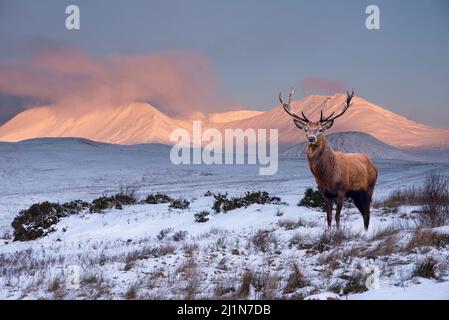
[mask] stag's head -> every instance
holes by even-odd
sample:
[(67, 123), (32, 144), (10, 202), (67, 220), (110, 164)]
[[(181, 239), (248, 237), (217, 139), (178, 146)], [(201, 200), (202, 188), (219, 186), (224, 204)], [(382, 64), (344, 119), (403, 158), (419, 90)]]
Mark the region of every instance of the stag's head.
[[(284, 103), (281, 96), (281, 92), (279, 95), (279, 99), (286, 113), (290, 115), (293, 119), (293, 121), (298, 128), (304, 130), (306, 136), (307, 142), (311, 145), (318, 145), (323, 139), (325, 131), (333, 126), (335, 119), (343, 115), (349, 107), (354, 94), (354, 92), (351, 93), (347, 92), (346, 101), (342, 111), (335, 116), (333, 111), (329, 116), (325, 117), (321, 109), (320, 116), (320, 120), (315, 122), (308, 119), (305, 115), (303, 111), (301, 111), (301, 116), (294, 113), (291, 106), (291, 102), (294, 91), (293, 87), (289, 94), (288, 103)], [(320, 106), (322, 107), (327, 100)]]

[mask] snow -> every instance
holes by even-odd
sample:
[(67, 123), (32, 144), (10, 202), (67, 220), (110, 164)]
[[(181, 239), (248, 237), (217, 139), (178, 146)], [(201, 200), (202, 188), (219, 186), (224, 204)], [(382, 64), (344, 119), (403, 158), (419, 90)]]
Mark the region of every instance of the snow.
[[(372, 159), (390, 159), (414, 161), (435, 162), (448, 162), (449, 156), (449, 150), (430, 151), (428, 150), (407, 150), (396, 148), (384, 143), (370, 135), (362, 132), (340, 132), (328, 135), (327, 140), (334, 150), (350, 153), (365, 153)], [(300, 158), (306, 158), (306, 143), (303, 142), (296, 145), (289, 147), (281, 153), (284, 157)]]
[[(149, 143), (172, 143), (169, 139), (171, 130), (178, 128), (192, 130), (192, 120), (202, 120), (204, 128), (215, 128), (222, 131), (226, 129), (279, 129), (279, 144), (293, 145), (305, 140), (304, 132), (297, 129), (280, 105), (266, 111), (255, 111), (241, 110), (214, 114), (194, 113), (190, 119), (178, 119), (165, 114), (147, 103), (134, 103), (110, 109), (92, 108), (91, 112), (76, 115), (58, 112), (57, 108), (47, 107), (38, 107), (24, 111), (0, 127), (0, 141), (16, 142), (26, 139), (48, 137), (81, 137), (102, 142), (126, 144)], [(432, 128), (415, 122), (369, 102), (359, 97), (354, 97), (353, 102), (344, 117), (340, 118), (328, 133), (352, 131), (364, 132), (389, 145), (399, 148), (435, 148), (448, 149), (449, 128)], [(337, 112), (344, 106), (345, 96), (338, 94), (330, 97), (322, 96), (310, 96), (291, 104), (296, 111), (303, 110), (313, 122), (319, 119), (320, 106), (327, 100), (324, 108), (326, 113)], [(273, 102), (278, 100), (274, 97)]]
[(352, 300), (449, 300), (449, 282), (447, 281), (440, 283), (436, 283), (430, 280), (419, 278), (419, 284), (412, 285), (405, 287), (386, 287), (368, 291), (363, 293), (350, 295), (347, 299)]
[[(345, 253), (356, 246), (372, 249), (384, 244), (381, 240), (372, 240), (378, 231), (388, 226), (413, 224), (414, 207), (402, 207), (397, 215), (385, 213), (380, 209), (373, 209), (369, 233), (364, 233), (361, 215), (353, 208), (345, 208), (341, 218), (344, 229), (360, 235), (344, 244), (319, 252), (293, 244), (295, 239), (306, 246), (317, 241), (325, 233), (325, 216), (321, 211), (295, 206), (305, 189), (315, 184), (306, 162), (300, 159), (280, 159), (278, 174), (271, 176), (259, 176), (256, 165), (194, 165), (176, 166), (169, 163), (169, 146), (154, 144), (126, 146), (105, 144), (82, 139), (50, 139), (46, 138), (15, 143), (0, 143), (1, 178), (0, 221), (0, 299), (70, 298), (79, 299), (130, 298), (130, 288), (136, 286), (137, 298), (183, 298), (193, 294), (194, 298), (223, 298), (239, 293), (242, 276), (250, 270), (254, 279), (247, 295), (237, 298), (384, 299), (449, 298), (449, 280), (447, 276), (449, 256), (448, 248), (418, 248), (408, 252), (398, 252), (376, 257)], [(57, 224), (55, 232), (43, 238), (28, 242), (11, 241), (12, 230), (11, 222), (19, 211), (41, 201), (64, 202), (79, 199), (90, 201), (104, 194), (118, 192), (121, 186), (135, 186), (140, 199), (153, 192), (163, 192), (175, 198), (182, 197), (192, 202), (187, 210), (170, 209), (168, 204), (140, 204), (125, 206), (123, 210), (111, 209), (99, 214), (85, 212), (64, 218)], [(421, 184), (428, 172), (449, 173), (449, 164), (383, 160), (376, 160), (380, 175), (374, 195), (378, 200), (393, 189)], [(204, 196), (207, 190), (239, 195), (247, 191), (263, 190), (279, 197), (289, 205), (253, 205), (226, 213), (212, 214), (213, 197)], [(353, 273), (374, 266), (380, 270), (380, 287), (362, 293), (344, 294), (330, 292), (333, 285)], [(417, 261), (431, 255), (439, 262), (441, 276), (439, 280), (409, 277)], [(284, 290), (296, 264), (308, 280), (304, 287), (288, 291)], [(64, 288), (68, 266), (80, 267), (81, 288), (75, 290)], [(406, 245), (414, 230), (406, 228), (397, 235), (396, 245)], [(195, 223), (194, 214), (203, 210), (211, 212), (209, 222)], [(265, 232), (268, 236), (263, 248), (256, 245), (254, 239)], [(282, 227), (282, 222), (300, 220), (301, 224), (292, 229)], [(186, 238), (176, 242), (173, 236), (180, 231), (187, 231)], [(434, 229), (439, 232), (448, 232), (448, 226)], [(263, 291), (256, 286), (262, 279), (265, 284)], [(161, 230), (169, 230), (167, 236), (159, 238)], [(52, 285), (58, 278), (62, 284), (58, 287)], [(155, 254), (164, 249), (168, 254)]]

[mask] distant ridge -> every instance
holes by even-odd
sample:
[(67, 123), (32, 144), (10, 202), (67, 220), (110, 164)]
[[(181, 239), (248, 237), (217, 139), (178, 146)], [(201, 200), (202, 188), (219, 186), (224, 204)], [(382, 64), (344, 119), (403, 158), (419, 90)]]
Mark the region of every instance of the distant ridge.
[[(177, 128), (182, 128), (191, 132), (193, 120), (201, 120), (203, 129), (216, 128), (222, 131), (228, 129), (279, 129), (279, 144), (292, 145), (304, 140), (304, 132), (295, 127), (290, 117), (285, 113), (280, 105), (268, 111), (243, 110), (212, 114), (194, 113), (190, 118), (180, 119), (170, 117), (146, 103), (135, 103), (110, 110), (92, 108), (90, 113), (79, 115), (67, 115), (45, 106), (24, 111), (0, 127), (0, 141), (15, 141), (43, 137), (81, 137), (96, 141), (119, 144), (130, 144), (153, 143), (171, 144), (170, 133)], [(417, 123), (373, 104), (359, 97), (354, 97), (353, 104), (344, 116), (338, 119), (333, 127), (328, 133), (351, 131), (364, 132), (389, 145), (404, 149), (449, 149), (449, 129), (434, 128)], [(315, 120), (319, 119), (320, 106), (327, 100), (323, 110), (327, 114), (341, 109), (345, 99), (344, 95), (338, 94), (330, 97), (318, 96), (309, 96), (292, 104), (295, 111), (303, 110), (310, 119)]]
[[(326, 137), (327, 141), (334, 150), (349, 153), (364, 153), (373, 159), (392, 159), (414, 161), (426, 161), (449, 162), (449, 149), (445, 152), (435, 152), (399, 149), (386, 144), (370, 135), (362, 132), (341, 132), (331, 134)], [(306, 141), (285, 149), (281, 154), (281, 157), (306, 158)]]

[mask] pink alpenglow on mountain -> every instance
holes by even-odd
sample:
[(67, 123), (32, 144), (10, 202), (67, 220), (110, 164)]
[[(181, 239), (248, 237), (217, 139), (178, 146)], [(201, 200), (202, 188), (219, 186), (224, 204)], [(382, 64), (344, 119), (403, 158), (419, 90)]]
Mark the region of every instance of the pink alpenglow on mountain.
[[(121, 144), (156, 143), (171, 144), (170, 133), (177, 128), (192, 129), (192, 120), (201, 120), (204, 128), (212, 127), (221, 130), (228, 128), (253, 129), (264, 128), (279, 129), (279, 144), (294, 144), (304, 140), (303, 133), (295, 128), (280, 106), (264, 112), (260, 111), (243, 110), (211, 114), (195, 113), (189, 118), (181, 119), (171, 118), (150, 105), (145, 103), (136, 103), (113, 109), (101, 109), (78, 115), (69, 116), (63, 113), (59, 113), (52, 108), (42, 107), (27, 110), (17, 115), (0, 128), (0, 141), (8, 141), (13, 142), (27, 139), (45, 137), (82, 137), (96, 141)], [(436, 148), (449, 149), (449, 129), (443, 128), (434, 128), (417, 123), (369, 102), (359, 97), (354, 97), (352, 106), (334, 127), (329, 132), (357, 131), (367, 133), (387, 144), (401, 148)], [(292, 103), (294, 110), (304, 110), (309, 119), (318, 119), (321, 105), (326, 101), (323, 107), (326, 114), (339, 110), (344, 102), (345, 96), (340, 93), (331, 97), (321, 96), (310, 96)]]

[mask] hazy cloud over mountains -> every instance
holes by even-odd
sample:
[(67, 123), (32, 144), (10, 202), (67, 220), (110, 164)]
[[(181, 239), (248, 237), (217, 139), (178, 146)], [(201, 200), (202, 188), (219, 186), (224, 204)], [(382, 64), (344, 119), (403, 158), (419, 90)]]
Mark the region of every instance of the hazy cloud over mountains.
[(0, 62), (0, 93), (4, 96), (28, 97), (38, 101), (44, 101), (59, 111), (75, 114), (83, 113), (94, 108), (112, 108), (134, 102), (148, 102), (164, 112), (173, 116), (182, 116), (194, 111), (212, 112), (219, 111), (224, 104), (224, 99), (220, 92), (212, 65), (206, 56), (182, 51), (159, 52), (148, 54), (128, 56), (111, 55), (106, 58), (99, 58), (78, 50), (52, 48), (52, 50), (36, 50), (28, 61), (4, 64)]

